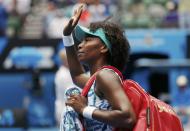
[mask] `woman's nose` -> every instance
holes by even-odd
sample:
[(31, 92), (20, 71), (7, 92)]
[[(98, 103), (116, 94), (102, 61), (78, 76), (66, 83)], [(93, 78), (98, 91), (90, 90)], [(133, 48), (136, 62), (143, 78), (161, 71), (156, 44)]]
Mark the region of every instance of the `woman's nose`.
[(84, 46), (84, 41), (83, 41), (78, 45), (78, 49), (82, 48), (83, 44)]

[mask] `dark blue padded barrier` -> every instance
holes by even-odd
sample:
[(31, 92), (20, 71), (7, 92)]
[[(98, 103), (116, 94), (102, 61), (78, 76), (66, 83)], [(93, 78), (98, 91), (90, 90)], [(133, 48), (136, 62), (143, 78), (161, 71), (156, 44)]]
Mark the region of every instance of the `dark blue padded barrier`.
[(0, 131), (27, 131), (25, 129), (21, 128), (0, 128)]
[(26, 96), (28, 96), (28, 90), (24, 88), (24, 82), (26, 82), (26, 78), (30, 76), (29, 75), (28, 73), (14, 74), (7, 74), (1, 73), (0, 76), (0, 108), (18, 108), (23, 107), (23, 101)]
[(3, 37), (1, 37), (0, 40), (0, 56), (5, 47), (7, 43), (7, 38)]

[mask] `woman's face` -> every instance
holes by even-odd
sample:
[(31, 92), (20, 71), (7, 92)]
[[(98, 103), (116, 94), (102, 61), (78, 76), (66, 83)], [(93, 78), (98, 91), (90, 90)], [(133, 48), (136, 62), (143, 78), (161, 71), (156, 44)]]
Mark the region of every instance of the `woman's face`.
[(97, 37), (95, 37), (89, 36), (85, 38), (78, 46), (78, 53), (77, 51), (78, 59), (82, 62), (88, 62), (96, 60), (99, 58), (100, 58), (102, 52), (102, 48), (103, 49), (107, 48), (105, 46), (99, 38)]

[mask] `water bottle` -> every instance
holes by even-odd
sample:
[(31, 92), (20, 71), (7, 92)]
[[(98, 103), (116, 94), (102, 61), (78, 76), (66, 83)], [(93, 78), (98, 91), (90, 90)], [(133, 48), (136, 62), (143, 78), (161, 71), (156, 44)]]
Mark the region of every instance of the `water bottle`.
[(80, 92), (79, 88), (75, 87), (71, 87), (73, 88), (69, 88), (65, 91), (65, 95), (67, 99), (72, 95), (77, 95), (81, 94), (81, 90)]
[[(60, 131), (69, 131), (73, 130), (82, 131), (83, 127), (82, 129), (82, 125), (80, 121), (78, 113), (76, 113), (72, 107), (68, 106), (66, 106), (65, 110), (63, 114), (64, 114), (62, 120), (61, 124), (60, 125)], [(65, 95), (67, 99), (72, 95), (77, 95), (81, 94), (81, 93), (80, 89), (76, 87), (72, 87), (72, 88), (67, 89), (65, 93)]]

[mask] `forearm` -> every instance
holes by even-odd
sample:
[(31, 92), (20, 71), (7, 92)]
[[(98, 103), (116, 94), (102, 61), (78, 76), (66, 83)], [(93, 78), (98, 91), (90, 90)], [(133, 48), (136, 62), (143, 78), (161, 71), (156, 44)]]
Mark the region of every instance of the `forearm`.
[(73, 76), (77, 76), (81, 74), (85, 73), (85, 71), (83, 67), (79, 61), (77, 57), (77, 56), (74, 46), (70, 46), (72, 47), (65, 47), (66, 49), (67, 58), (70, 71), (72, 77)]
[(119, 110), (113, 110), (109, 111), (105, 110), (107, 111), (101, 110), (95, 110), (92, 115), (92, 118), (97, 120), (111, 125), (115, 127), (123, 128), (132, 129), (134, 125), (135, 121), (133, 117), (129, 114), (131, 113), (124, 112)]
[(83, 67), (79, 61), (77, 57), (77, 55), (76, 50), (74, 45), (74, 41), (71, 35), (69, 36), (63, 36), (63, 42), (66, 50), (67, 58), (68, 63), (71, 75), (74, 81), (75, 79), (75, 77), (79, 76), (81, 74), (85, 73), (85, 71)]

